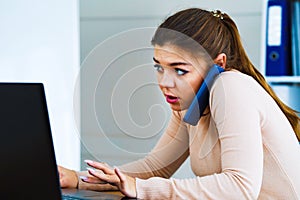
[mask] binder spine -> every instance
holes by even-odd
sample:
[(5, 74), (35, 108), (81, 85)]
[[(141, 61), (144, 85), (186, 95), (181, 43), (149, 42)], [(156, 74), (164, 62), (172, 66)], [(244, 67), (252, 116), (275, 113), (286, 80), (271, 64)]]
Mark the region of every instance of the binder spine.
[(291, 58), (291, 41), (290, 37), (291, 33), (290, 12), (290, 5), (289, 0), (269, 0), (267, 5), (267, 15), (266, 48), (266, 76), (285, 76), (292, 75)]
[(292, 36), (292, 45), (291, 43), (292, 49), (292, 53), (291, 51), (292, 59), (292, 63), (293, 75), (298, 76), (300, 76), (300, 0), (293, 0), (292, 3), (292, 12), (291, 10), (292, 16), (291, 22)]

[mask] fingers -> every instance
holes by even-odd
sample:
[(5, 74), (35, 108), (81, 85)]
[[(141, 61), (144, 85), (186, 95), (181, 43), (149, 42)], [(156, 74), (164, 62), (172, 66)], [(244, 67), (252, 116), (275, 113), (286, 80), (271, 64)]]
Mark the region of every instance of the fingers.
[(126, 180), (126, 176), (120, 172), (121, 171), (117, 168), (115, 168), (114, 171), (120, 180), (121, 183), (124, 183)]
[(118, 177), (121, 177), (123, 182), (126, 180), (126, 176), (124, 175), (119, 171), (119, 175), (116, 174), (115, 170), (105, 163), (98, 162), (89, 160), (85, 160), (85, 161), (88, 165), (89, 166), (94, 168), (87, 168), (88, 172), (91, 176), (89, 177), (82, 177), (85, 179), (81, 179), (85, 182), (100, 184), (105, 185), (105, 183), (107, 183), (114, 186), (120, 187), (121, 179)]
[(120, 181), (120, 183), (119, 187), (120, 191), (128, 197), (136, 198), (137, 195), (136, 190), (135, 183), (135, 179), (131, 177), (127, 176), (121, 172), (118, 168), (115, 168), (114, 170)]
[(101, 180), (95, 177), (91, 176), (80, 176), (80, 179), (84, 182), (96, 184), (107, 184), (107, 182)]
[(58, 169), (60, 182), (61, 187), (66, 188), (76, 188), (78, 183), (78, 178), (76, 172), (72, 170), (59, 166), (58, 165)]
[(114, 185), (118, 185), (120, 181), (118, 177), (118, 176), (113, 173), (109, 174), (106, 174), (102, 173), (90, 168), (88, 168), (88, 170), (89, 174), (99, 179), (100, 179), (100, 181), (109, 183)]
[[(81, 177), (84, 182), (95, 183), (97, 183), (94, 185), (100, 186), (109, 185), (108, 188), (112, 185), (117, 187), (123, 194), (129, 197), (136, 197), (136, 194), (135, 179), (124, 174), (117, 168), (113, 169), (110, 168), (107, 164), (93, 161), (89, 160), (84, 161), (91, 167), (94, 167), (92, 168), (88, 168), (88, 173), (92, 176), (88, 177)], [(104, 184), (104, 183), (108, 183), (109, 184)]]
[(60, 178), (62, 178), (63, 174), (62, 173), (62, 167), (61, 166), (57, 166), (59, 177)]
[(93, 167), (102, 171), (106, 174), (114, 174), (114, 172), (106, 163), (102, 163), (89, 160), (85, 160), (85, 161), (89, 166)]

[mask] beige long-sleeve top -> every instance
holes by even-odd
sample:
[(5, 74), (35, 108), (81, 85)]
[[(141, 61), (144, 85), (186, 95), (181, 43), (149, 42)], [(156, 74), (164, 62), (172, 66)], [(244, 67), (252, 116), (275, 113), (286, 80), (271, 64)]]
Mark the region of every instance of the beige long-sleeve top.
[[(240, 72), (230, 71), (221, 74), (215, 82), (210, 92), (210, 100), (208, 114), (202, 117), (195, 127), (182, 122), (185, 112), (173, 112), (168, 128), (152, 151), (143, 159), (119, 167), (122, 171), (136, 178), (137, 197), (143, 199), (226, 199), (230, 200), (237, 199), (300, 199), (300, 146), (289, 122), (276, 103), (254, 79)], [(195, 174), (195, 178), (183, 179), (169, 178), (190, 155), (191, 167)]]

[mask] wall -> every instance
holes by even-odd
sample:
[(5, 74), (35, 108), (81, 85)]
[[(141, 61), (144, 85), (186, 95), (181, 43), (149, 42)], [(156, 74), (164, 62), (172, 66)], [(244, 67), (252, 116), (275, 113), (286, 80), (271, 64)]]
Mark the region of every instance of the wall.
[(78, 101), (73, 102), (74, 98), (74, 87), (79, 67), (79, 29), (78, 2), (71, 0), (46, 0), (42, 1), (34, 0), (11, 0), (9, 1), (0, 1), (0, 25), (1, 29), (0, 34), (0, 81), (5, 82), (40, 82), (44, 83), (49, 112), (56, 155), (57, 163), (75, 169), (79, 169), (80, 157), (80, 148), (79, 135), (75, 122), (74, 107), (78, 106)]
[[(247, 52), (255, 65), (260, 66), (260, 49), (262, 4), (261, 0), (249, 1), (240, 1), (236, 0), (226, 1), (182, 1), (176, 0), (163, 2), (158, 0), (146, 1), (140, 0), (112, 1), (98, 0), (80, 0), (80, 29), (82, 93), (81, 97), (82, 127), (82, 159), (89, 158), (104, 161), (116, 165), (143, 157), (153, 146), (165, 128), (171, 111), (158, 90), (151, 62), (153, 54), (150, 42), (154, 29), (148, 27), (156, 27), (170, 14), (187, 7), (199, 7), (211, 10), (219, 9), (230, 14), (237, 24), (241, 34), (243, 42)], [(193, 176), (187, 166), (188, 162), (175, 176), (184, 177)]]

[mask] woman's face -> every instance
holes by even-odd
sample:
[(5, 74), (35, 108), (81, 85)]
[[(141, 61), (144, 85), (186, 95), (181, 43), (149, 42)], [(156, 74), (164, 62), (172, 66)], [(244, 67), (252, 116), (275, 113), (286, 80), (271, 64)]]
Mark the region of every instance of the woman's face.
[(157, 77), (159, 86), (164, 95), (172, 110), (177, 111), (184, 110), (188, 108), (190, 104), (201, 84), (203, 80), (205, 73), (205, 65), (203, 61), (195, 58), (191, 53), (175, 46), (170, 45), (166, 45), (162, 46), (154, 45), (154, 66), (157, 71)]

